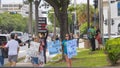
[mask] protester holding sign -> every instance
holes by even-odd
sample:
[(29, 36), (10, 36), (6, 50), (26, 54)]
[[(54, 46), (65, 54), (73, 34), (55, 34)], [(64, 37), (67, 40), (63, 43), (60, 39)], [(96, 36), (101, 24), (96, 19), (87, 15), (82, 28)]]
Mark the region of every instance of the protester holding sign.
[(65, 37), (65, 41), (64, 39), (62, 43), (64, 50), (63, 48), (65, 58), (67, 63), (67, 66), (70, 67), (72, 66), (72, 62), (71, 58), (68, 58), (67, 49), (67, 47), (66, 42), (70, 40), (70, 38), (69, 34), (66, 34)]
[(39, 67), (39, 58), (40, 60), (39, 55), (39, 51), (38, 51), (40, 43), (37, 41), (39, 40), (37, 36), (35, 36), (34, 41), (33, 40), (30, 44), (30, 50), (29, 48), (31, 55), (30, 53), (31, 58), (31, 62), (34, 68), (35, 67)]

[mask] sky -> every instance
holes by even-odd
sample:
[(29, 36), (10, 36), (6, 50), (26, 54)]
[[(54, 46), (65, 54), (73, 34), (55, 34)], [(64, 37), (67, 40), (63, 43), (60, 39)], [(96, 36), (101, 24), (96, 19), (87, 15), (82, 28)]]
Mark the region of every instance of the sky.
[[(5, 4), (10, 3), (22, 3), (23, 0), (1, 0), (1, 2)], [(83, 3), (87, 3), (87, 0), (76, 0), (77, 4)], [(93, 5), (93, 0), (89, 0), (91, 5), (92, 3)], [(70, 0), (73, 2), (74, 2), (74, 0)]]
[(7, 4), (10, 3), (14, 3), (18, 4), (22, 3), (23, 0), (1, 0), (1, 3)]
[[(77, 4), (83, 3), (87, 3), (87, 0), (76, 0)], [(89, 0), (91, 5), (92, 3), (93, 5), (93, 0)], [(71, 1), (74, 2), (74, 0)]]

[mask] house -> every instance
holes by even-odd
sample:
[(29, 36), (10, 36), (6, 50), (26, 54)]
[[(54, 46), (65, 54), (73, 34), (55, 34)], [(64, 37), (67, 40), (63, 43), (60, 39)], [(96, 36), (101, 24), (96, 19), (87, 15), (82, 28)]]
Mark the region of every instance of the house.
[[(109, 16), (111, 18), (110, 22), (111, 36), (111, 37), (115, 36), (113, 37), (118, 37), (120, 34), (120, 0), (103, 0), (103, 11), (104, 21), (103, 26), (104, 24), (103, 28), (103, 32), (104, 36), (107, 36), (108, 38), (108, 21), (109, 23), (108, 18)], [(110, 15), (108, 11), (110, 10)]]

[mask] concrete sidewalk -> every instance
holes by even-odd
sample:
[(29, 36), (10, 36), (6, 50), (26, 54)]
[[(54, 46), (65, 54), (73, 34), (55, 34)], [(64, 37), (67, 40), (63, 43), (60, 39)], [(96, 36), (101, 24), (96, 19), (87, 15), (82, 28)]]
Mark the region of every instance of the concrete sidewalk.
[(24, 62), (24, 60), (22, 61), (17, 63), (16, 66), (17, 67), (33, 67), (31, 63), (32, 62)]
[[(25, 59), (20, 60), (22, 61), (17, 62), (16, 67), (33, 67), (33, 66), (30, 60), (26, 62), (25, 61), (24, 63)], [(56, 57), (56, 54), (54, 55), (47, 55), (47, 62), (49, 61), (53, 61), (51, 60), (55, 55)]]

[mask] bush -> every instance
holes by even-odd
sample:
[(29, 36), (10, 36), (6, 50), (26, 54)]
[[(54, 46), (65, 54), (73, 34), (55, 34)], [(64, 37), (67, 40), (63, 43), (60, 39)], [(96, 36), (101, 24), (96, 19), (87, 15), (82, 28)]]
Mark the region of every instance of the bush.
[(105, 47), (106, 51), (108, 55), (109, 60), (110, 60), (113, 65), (117, 63), (117, 62), (120, 58), (120, 38), (113, 38), (115, 39), (111, 39), (107, 40)]

